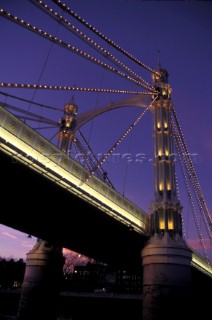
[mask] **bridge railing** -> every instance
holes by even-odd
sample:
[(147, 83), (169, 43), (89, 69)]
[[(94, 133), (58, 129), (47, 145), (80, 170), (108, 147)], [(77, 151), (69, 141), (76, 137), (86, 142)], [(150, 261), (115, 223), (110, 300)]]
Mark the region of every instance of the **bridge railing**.
[(197, 252), (195, 251), (191, 248), (192, 252), (192, 263), (191, 261), (192, 266), (204, 273), (208, 275), (208, 276), (212, 278), (212, 263), (209, 261), (208, 261), (202, 256)]

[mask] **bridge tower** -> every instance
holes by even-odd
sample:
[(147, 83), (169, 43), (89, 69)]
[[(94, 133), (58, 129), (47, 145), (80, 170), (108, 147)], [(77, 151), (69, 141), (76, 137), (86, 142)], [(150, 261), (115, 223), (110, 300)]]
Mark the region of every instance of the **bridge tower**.
[[(37, 239), (37, 242), (31, 251), (27, 254), (26, 267), (23, 284), (21, 296), (19, 304), (18, 317), (19, 320), (36, 320), (40, 319), (57, 320), (57, 309), (60, 286), (60, 280), (62, 280), (62, 273), (64, 261), (62, 253), (62, 248), (56, 245), (51, 244), (47, 241), (41, 239)], [(75, 137), (76, 116), (78, 108), (72, 97), (72, 101), (64, 106), (64, 114), (60, 121), (59, 143), (60, 143), (59, 147), (63, 152), (68, 153), (69, 150)]]
[(46, 241), (39, 239), (38, 238), (36, 243), (32, 249), (27, 255), (25, 272), (21, 295), (18, 312), (18, 320), (36, 320), (40, 319), (57, 320), (57, 310), (60, 286), (60, 283), (62, 279), (62, 270), (64, 261), (61, 247), (50, 244)]
[(148, 243), (142, 251), (143, 277), (143, 320), (157, 320), (174, 318), (175, 319), (188, 309), (189, 304), (191, 281), (191, 262), (192, 252), (187, 246), (183, 238), (182, 227), (182, 216), (181, 218), (182, 207), (178, 198), (175, 170), (175, 163), (171, 119), (171, 114), (172, 104), (170, 95), (171, 89), (168, 80), (168, 72), (159, 66), (157, 74), (153, 74), (153, 84), (158, 93), (154, 100), (151, 110), (153, 117), (154, 164), (154, 200), (150, 206), (151, 220), (151, 236)]
[(60, 144), (59, 147), (63, 152), (68, 153), (70, 148), (71, 151), (72, 142), (73, 144), (75, 137), (76, 117), (78, 109), (78, 108), (74, 101), (74, 98), (72, 98), (72, 101), (64, 106), (64, 114), (60, 121), (60, 125), (59, 140)]

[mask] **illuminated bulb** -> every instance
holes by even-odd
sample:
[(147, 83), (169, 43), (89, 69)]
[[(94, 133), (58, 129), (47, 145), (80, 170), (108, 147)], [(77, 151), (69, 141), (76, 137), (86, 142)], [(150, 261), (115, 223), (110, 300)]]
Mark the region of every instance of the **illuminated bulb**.
[(168, 228), (169, 230), (173, 230), (174, 228), (173, 220), (169, 220), (168, 223)]
[(163, 184), (161, 182), (159, 185), (159, 190), (162, 191), (163, 189)]
[(165, 223), (164, 219), (160, 218), (159, 225), (159, 227), (162, 231), (163, 228), (164, 231), (165, 227)]

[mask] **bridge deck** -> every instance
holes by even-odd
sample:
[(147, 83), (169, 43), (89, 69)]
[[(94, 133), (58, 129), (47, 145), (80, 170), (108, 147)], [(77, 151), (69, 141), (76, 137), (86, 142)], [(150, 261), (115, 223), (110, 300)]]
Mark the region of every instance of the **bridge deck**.
[(133, 228), (140, 233), (146, 233), (149, 217), (145, 212), (102, 181), (93, 175), (87, 180), (90, 174), (87, 170), (43, 137), (3, 108), (1, 108), (0, 113), (1, 125), (0, 129), (1, 145), (1, 149), (10, 154), (13, 158), (22, 162), (36, 170), (62, 187), (65, 188), (79, 197), (98, 207), (101, 210)]

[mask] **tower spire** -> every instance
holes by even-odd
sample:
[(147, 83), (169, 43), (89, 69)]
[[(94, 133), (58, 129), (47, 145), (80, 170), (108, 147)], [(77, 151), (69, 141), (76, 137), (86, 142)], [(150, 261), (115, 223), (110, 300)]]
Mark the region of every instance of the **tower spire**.
[(160, 58), (160, 50), (157, 50), (158, 60), (158, 69), (162, 68), (161, 67)]

